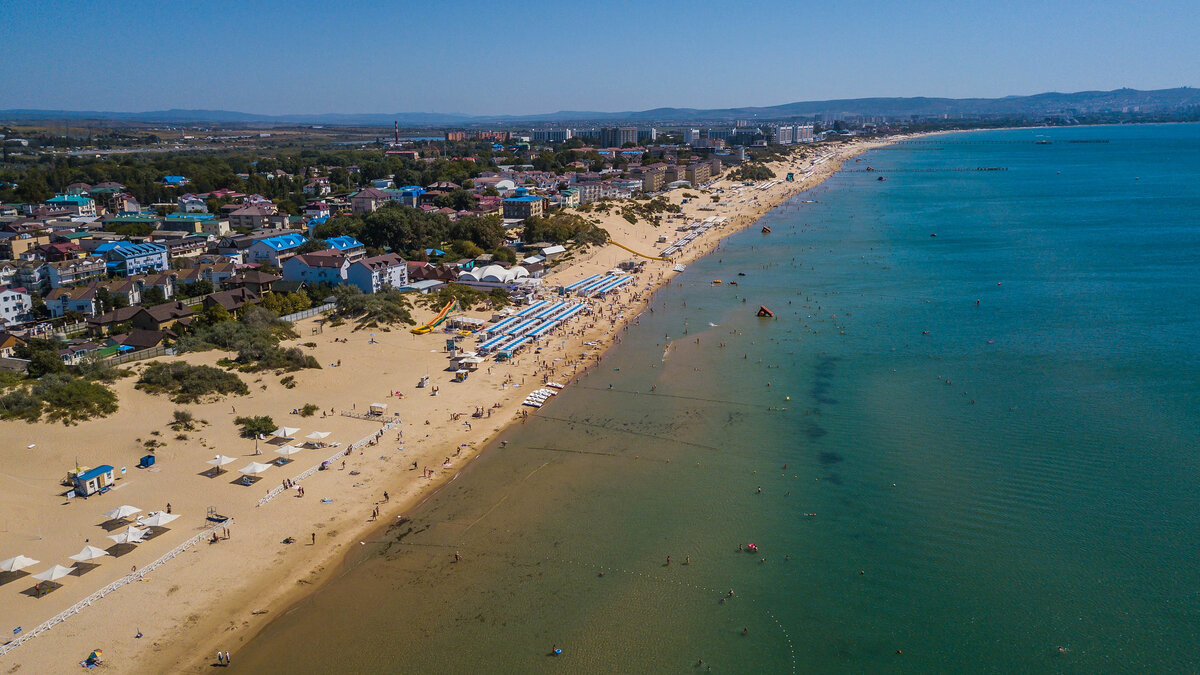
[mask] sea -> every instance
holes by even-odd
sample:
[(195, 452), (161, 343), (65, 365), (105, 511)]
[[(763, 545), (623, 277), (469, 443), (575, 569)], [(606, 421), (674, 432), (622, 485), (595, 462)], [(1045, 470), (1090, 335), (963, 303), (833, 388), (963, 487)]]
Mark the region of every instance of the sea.
[(498, 439), (452, 483), (355, 552), (337, 576), (273, 622), (235, 655), (239, 666), (256, 672), (487, 673), (1200, 673), (1200, 124), (972, 131), (924, 138), (865, 153), (829, 180), (773, 209), (758, 225), (731, 236), (660, 291), (596, 369)]

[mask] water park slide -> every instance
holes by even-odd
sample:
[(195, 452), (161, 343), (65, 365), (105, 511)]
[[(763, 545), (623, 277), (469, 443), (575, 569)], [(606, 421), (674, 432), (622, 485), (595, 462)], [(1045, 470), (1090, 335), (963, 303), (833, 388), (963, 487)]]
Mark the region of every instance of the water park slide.
[(609, 239), (608, 243), (615, 245), (637, 256), (652, 260), (665, 261), (669, 262), (673, 259), (666, 257), (660, 257), (643, 254), (610, 239)]
[(445, 321), (451, 311), (457, 307), (458, 303), (456, 298), (452, 297), (451, 299), (432, 320), (425, 324), (411, 329), (411, 332), (415, 334), (425, 334), (430, 332), (436, 327)]

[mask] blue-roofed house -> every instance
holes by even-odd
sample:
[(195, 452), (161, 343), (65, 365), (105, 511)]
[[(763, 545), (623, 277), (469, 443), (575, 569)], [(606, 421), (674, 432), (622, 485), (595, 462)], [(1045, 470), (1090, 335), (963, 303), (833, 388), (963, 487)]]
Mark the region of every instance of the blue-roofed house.
[(504, 217), (523, 220), (535, 216), (542, 216), (544, 212), (544, 198), (539, 196), (531, 195), (512, 197), (504, 199), (502, 203)]
[(415, 185), (410, 185), (393, 189), (385, 190), (390, 200), (412, 207), (418, 206), (421, 196), (426, 192), (425, 188)]
[(323, 241), (331, 248), (343, 254), (352, 262), (366, 256), (365, 245), (353, 237), (348, 235), (346, 236), (331, 237)]
[(251, 244), (246, 251), (249, 262), (266, 263), (279, 267), (283, 261), (296, 254), (296, 250), (309, 240), (303, 235), (298, 233), (288, 233), (260, 239)]
[(175, 175), (168, 175), (163, 177), (162, 184), (169, 186), (179, 186), (186, 185), (189, 181), (187, 177)]
[(45, 204), (52, 208), (65, 209), (76, 215), (82, 216), (93, 217), (97, 215), (95, 202), (92, 198), (77, 194), (60, 194), (46, 201)]
[(115, 241), (102, 244), (93, 250), (93, 254), (103, 257), (107, 262), (108, 270), (124, 277), (169, 270), (169, 250), (166, 246), (152, 242), (138, 243), (127, 241)]

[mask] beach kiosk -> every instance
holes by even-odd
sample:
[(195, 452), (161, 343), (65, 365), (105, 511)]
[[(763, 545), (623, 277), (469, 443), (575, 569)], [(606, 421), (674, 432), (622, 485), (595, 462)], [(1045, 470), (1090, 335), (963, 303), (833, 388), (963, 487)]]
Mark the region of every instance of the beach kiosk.
[(375, 402), (377, 403), (371, 403), (369, 407), (369, 414), (373, 416), (381, 416), (385, 414), (387, 408), (387, 404), (381, 403)]
[(93, 495), (102, 493), (110, 489), (115, 484), (114, 469), (109, 465), (103, 465), (84, 471), (75, 474), (72, 481), (76, 495), (86, 498)]

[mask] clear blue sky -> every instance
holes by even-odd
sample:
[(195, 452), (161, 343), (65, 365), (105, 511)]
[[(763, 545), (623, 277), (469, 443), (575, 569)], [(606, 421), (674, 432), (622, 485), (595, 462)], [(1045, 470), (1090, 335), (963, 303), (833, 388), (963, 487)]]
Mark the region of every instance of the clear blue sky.
[(690, 1), (437, 2), (339, 2), (242, 0), (70, 1), (1, 0), (0, 11), (0, 108), (138, 111), (172, 108), (202, 108), (273, 114), (436, 111), (475, 114), (514, 114), (577, 110), (622, 111), (666, 106), (707, 108), (874, 96), (996, 96), (1127, 87), (1145, 89), (1200, 85), (1200, 9), (1195, 0), (1061, 2), (1016, 0), (718, 2)]

